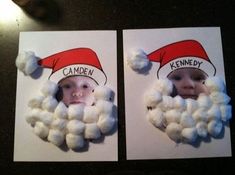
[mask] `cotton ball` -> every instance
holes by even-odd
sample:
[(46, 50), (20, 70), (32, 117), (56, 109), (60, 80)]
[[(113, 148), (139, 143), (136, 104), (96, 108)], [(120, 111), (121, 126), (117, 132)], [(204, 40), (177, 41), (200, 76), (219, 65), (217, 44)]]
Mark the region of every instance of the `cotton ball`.
[(181, 96), (177, 95), (177, 96), (173, 98), (174, 102), (174, 108), (178, 109), (178, 110), (182, 111), (186, 109), (186, 105), (185, 98), (184, 100)]
[(223, 92), (225, 90), (225, 86), (224, 82), (221, 78), (217, 77), (210, 77), (206, 79), (205, 84), (210, 92), (216, 91), (221, 92)]
[(147, 118), (155, 127), (160, 128), (165, 128), (166, 124), (166, 121), (162, 111), (158, 108), (156, 108), (152, 110), (149, 110), (147, 114)]
[(58, 102), (54, 97), (50, 96), (49, 96), (45, 98), (42, 103), (42, 109), (46, 110), (50, 112), (54, 112), (54, 111), (58, 104)]
[(85, 128), (85, 124), (82, 122), (78, 120), (70, 120), (67, 125), (68, 132), (69, 132), (73, 134), (81, 134), (83, 133)]
[(171, 96), (167, 96), (163, 95), (162, 97), (162, 101), (159, 103), (157, 107), (161, 109), (162, 111), (166, 111), (172, 109), (174, 106), (174, 101), (172, 97)]
[(28, 103), (28, 106), (32, 108), (41, 108), (42, 102), (45, 98), (44, 96), (37, 96), (37, 97), (30, 99)]
[(26, 75), (30, 75), (31, 74), (39, 67), (37, 63), (38, 62), (38, 58), (35, 56), (34, 52), (30, 51), (19, 53), (16, 59), (16, 67)]
[(174, 109), (170, 110), (165, 112), (165, 118), (167, 122), (167, 124), (174, 122), (175, 123), (179, 123), (180, 122), (181, 114), (178, 110)]
[(206, 122), (208, 118), (207, 117), (207, 110), (203, 108), (198, 108), (192, 115), (193, 119), (197, 122), (203, 121)]
[(42, 111), (39, 109), (36, 108), (31, 110), (30, 111), (26, 116), (26, 120), (29, 124), (34, 125), (35, 125), (36, 122), (40, 120), (40, 116)]
[(222, 122), (214, 120), (213, 120), (209, 122), (207, 127), (208, 129), (208, 133), (214, 137), (217, 137), (220, 133), (222, 130), (223, 125)]
[(98, 121), (99, 113), (97, 112), (99, 112), (96, 106), (86, 106), (84, 109), (84, 114), (83, 121), (86, 123), (93, 123)]
[(84, 105), (82, 104), (71, 104), (73, 105), (69, 105), (68, 112), (68, 117), (70, 120), (75, 119), (79, 120), (83, 120), (84, 109)]
[(205, 138), (206, 137), (208, 132), (207, 131), (207, 123), (206, 123), (202, 121), (201, 121), (197, 123), (196, 126), (197, 132), (200, 137)]
[(131, 67), (133, 70), (137, 71), (147, 67), (149, 64), (149, 59), (148, 59), (146, 54), (143, 50), (139, 49), (135, 49), (137, 50), (132, 50), (130, 54), (127, 58), (127, 65)]
[(199, 106), (196, 100), (194, 100), (189, 98), (185, 100), (186, 104), (186, 108), (187, 112), (191, 114), (197, 109), (198, 109), (198, 105)]
[(220, 120), (221, 116), (220, 107), (218, 105), (214, 105), (207, 111), (207, 115), (209, 116), (207, 116), (209, 121), (214, 120)]
[(161, 93), (155, 90), (149, 90), (151, 91), (147, 91), (144, 95), (144, 100), (145, 106), (154, 108), (156, 107), (158, 103), (162, 101), (162, 97)]
[(198, 98), (197, 101), (199, 105), (199, 107), (203, 108), (208, 109), (212, 106), (212, 102), (209, 96), (205, 94), (201, 93)]
[(42, 121), (45, 125), (50, 126), (53, 121), (53, 113), (46, 111), (42, 111), (40, 114), (40, 121)]
[(198, 135), (197, 134), (197, 129), (195, 128), (185, 128), (183, 129), (181, 135), (182, 133), (183, 140), (189, 143), (192, 143), (196, 141)]
[(101, 135), (101, 134), (100, 130), (96, 123), (87, 123), (86, 125), (85, 123), (85, 128), (84, 137), (87, 139), (98, 139)]
[(229, 103), (231, 99), (228, 95), (222, 92), (212, 92), (210, 95), (210, 97), (213, 102), (213, 103), (218, 104), (225, 104), (225, 105)]
[(179, 142), (181, 140), (181, 136), (182, 126), (180, 124), (174, 123), (169, 123), (171, 124), (167, 125), (166, 130), (166, 132), (169, 137), (170, 138), (176, 142)]
[(68, 148), (73, 149), (79, 149), (83, 147), (84, 145), (84, 140), (83, 136), (79, 135), (75, 135), (70, 133), (66, 135), (66, 143), (68, 147)]
[(51, 128), (56, 129), (63, 131), (66, 129), (67, 123), (68, 121), (66, 119), (56, 118), (56, 120), (55, 118), (51, 124)]
[(108, 114), (112, 115), (113, 109), (114, 106), (112, 102), (102, 100), (98, 100), (95, 105), (97, 109), (99, 114), (102, 114), (100, 113), (104, 114)]
[(59, 102), (59, 103), (55, 109), (54, 113), (54, 117), (56, 118), (67, 119), (68, 108), (66, 106), (63, 102)]
[(181, 116), (180, 123), (183, 128), (190, 128), (195, 126), (196, 122), (195, 121), (189, 113), (185, 111), (186, 112), (183, 112)]
[(103, 100), (110, 101), (114, 100), (112, 98), (114, 94), (114, 92), (109, 87), (105, 86), (97, 86), (94, 90), (94, 92), (93, 93), (96, 100)]
[(221, 120), (225, 122), (232, 118), (232, 106), (230, 105), (220, 105), (221, 119)]
[(44, 96), (48, 97), (46, 96), (53, 96), (57, 93), (58, 89), (58, 85), (55, 83), (49, 80), (47, 80), (43, 85), (41, 91), (44, 95)]
[(64, 141), (64, 132), (63, 132), (59, 130), (54, 129), (50, 129), (49, 132), (48, 139), (47, 137), (48, 141), (49, 141), (55, 145), (58, 146), (62, 145)]
[(39, 137), (43, 139), (47, 137), (49, 133), (49, 128), (45, 125), (43, 124), (45, 123), (40, 122), (36, 122), (34, 129), (34, 133), (39, 136)]
[(101, 114), (99, 117), (99, 119), (97, 123), (97, 125), (99, 128), (101, 132), (101, 133), (106, 134), (110, 132), (113, 128), (116, 121), (115, 118), (112, 117), (112, 116), (105, 114)]
[(173, 84), (169, 79), (165, 78), (166, 79), (157, 79), (154, 83), (154, 89), (155, 89), (160, 92), (164, 95), (170, 95), (172, 93), (173, 89)]

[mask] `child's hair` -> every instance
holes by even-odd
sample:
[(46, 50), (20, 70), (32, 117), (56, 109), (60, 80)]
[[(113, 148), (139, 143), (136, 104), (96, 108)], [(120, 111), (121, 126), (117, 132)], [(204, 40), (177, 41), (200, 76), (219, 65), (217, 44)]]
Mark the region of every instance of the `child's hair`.
[(55, 97), (58, 102), (62, 100), (63, 98), (63, 92), (62, 87), (58, 86), (58, 90), (55, 95)]
[(178, 95), (177, 89), (176, 88), (174, 84), (173, 85), (172, 93), (169, 95), (172, 97), (174, 97)]

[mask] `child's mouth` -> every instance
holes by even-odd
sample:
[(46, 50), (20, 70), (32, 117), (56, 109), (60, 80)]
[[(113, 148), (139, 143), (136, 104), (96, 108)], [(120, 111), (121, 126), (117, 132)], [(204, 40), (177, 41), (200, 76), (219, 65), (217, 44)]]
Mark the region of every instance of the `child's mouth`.
[(180, 95), (181, 97), (185, 99), (189, 98), (194, 99), (196, 100), (198, 97), (199, 96), (195, 95), (183, 94), (185, 95)]

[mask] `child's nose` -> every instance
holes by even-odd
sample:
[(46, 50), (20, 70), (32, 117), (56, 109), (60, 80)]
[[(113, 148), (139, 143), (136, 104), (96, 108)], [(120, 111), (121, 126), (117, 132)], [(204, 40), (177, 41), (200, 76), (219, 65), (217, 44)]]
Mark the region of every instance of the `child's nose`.
[(183, 84), (182, 85), (184, 89), (193, 89), (195, 86), (194, 81), (189, 77), (183, 79)]
[(75, 97), (75, 96), (78, 97), (83, 97), (84, 95), (83, 89), (82, 91), (80, 88), (76, 87), (72, 93), (72, 96)]

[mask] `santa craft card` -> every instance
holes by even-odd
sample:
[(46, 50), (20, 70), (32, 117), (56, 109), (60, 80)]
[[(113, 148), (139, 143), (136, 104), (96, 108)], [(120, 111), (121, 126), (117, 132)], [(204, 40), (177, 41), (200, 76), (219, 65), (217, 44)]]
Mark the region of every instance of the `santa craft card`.
[(15, 117), (15, 130), (14, 161), (117, 161), (118, 157), (117, 148), (117, 96), (116, 43), (116, 31), (57, 31), (55, 32), (20, 32), (19, 53), (16, 60), (16, 65), (18, 69), (17, 80), (16, 112)]
[(231, 146), (230, 137), (229, 120), (232, 116), (230, 98), (226, 93), (224, 68), (220, 28), (216, 27), (201, 28), (179, 28), (163, 29), (123, 30), (125, 90), (126, 130), (126, 137), (127, 159), (157, 159), (180, 158), (217, 157), (231, 156)]

